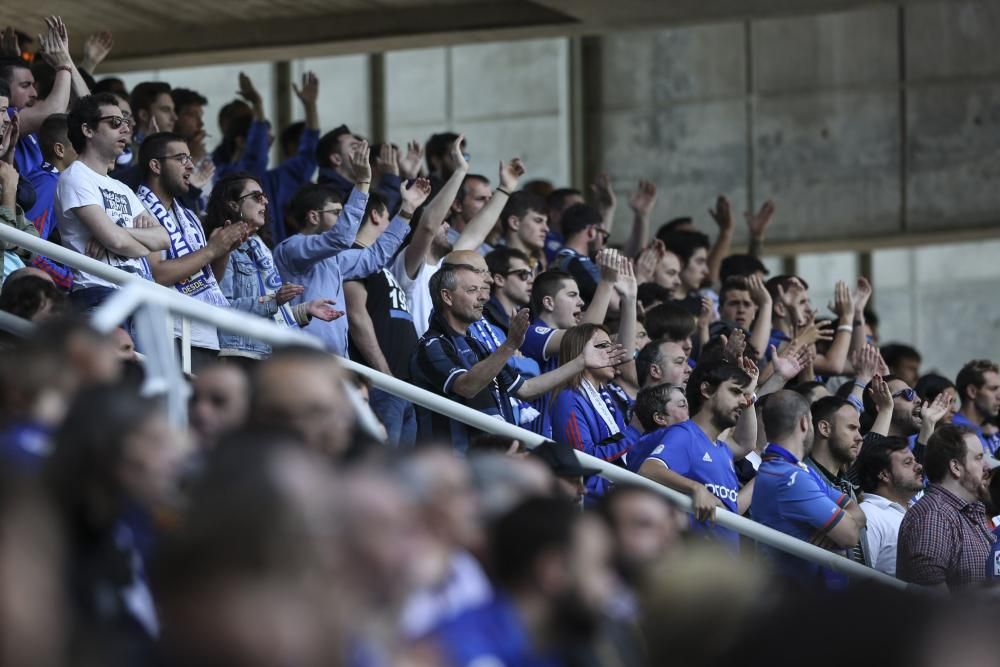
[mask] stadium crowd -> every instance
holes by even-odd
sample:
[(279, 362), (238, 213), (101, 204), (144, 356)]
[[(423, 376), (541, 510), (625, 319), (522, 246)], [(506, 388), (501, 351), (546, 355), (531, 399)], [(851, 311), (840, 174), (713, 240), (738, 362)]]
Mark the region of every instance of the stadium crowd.
[[(345, 127), (320, 128), (317, 77), (308, 72), (294, 89), (305, 120), (273, 131), (252, 80), (238, 75), (239, 98), (219, 111), (220, 145), (206, 146), (205, 96), (158, 80), (127, 89), (120, 79), (93, 77), (114, 43), (107, 32), (86, 39), (83, 63), (73, 62), (63, 20), (50, 17), (31, 63), (13, 28), (0, 36), (0, 220), (19, 229), (216, 307), (243, 311), (319, 337), (327, 349), (272, 348), (253, 337), (193, 322), (188, 428), (170, 422), (162, 400), (140, 394), (145, 371), (131, 321), (104, 337), (86, 319), (119, 289), (113, 282), (7, 244), (0, 309), (37, 324), (32, 337), (4, 337), (0, 368), (0, 663), (15, 665), (627, 665), (768, 663), (867, 661), (886, 640), (896, 643), (878, 664), (973, 664), (990, 654), (990, 590), (999, 577), (1000, 460), (1000, 374), (994, 360), (969, 360), (954, 378), (921, 373), (921, 355), (907, 344), (880, 342), (869, 281), (837, 282), (828, 311), (814, 306), (805, 279), (770, 274), (759, 258), (776, 205), (748, 214), (750, 248), (734, 253), (735, 216), (724, 196), (712, 208), (714, 239), (683, 216), (658, 225), (656, 185), (642, 180), (624, 197), (604, 175), (587, 192), (529, 178), (530, 166), (513, 156), (488, 175), (469, 172), (474, 138), (446, 131), (404, 146), (372, 143)], [(839, 572), (747, 540), (714, 522), (719, 510), (733, 512), (919, 587), (907, 593), (862, 585)], [(548, 438), (534, 450), (417, 406), (345, 371), (336, 357), (344, 357)], [(576, 460), (576, 449), (691, 496), (690, 518), (645, 486), (613, 484)], [(633, 211), (625, 246), (609, 246), (617, 206)], [(360, 425), (353, 396), (363, 396), (385, 432), (373, 435)], [(269, 160), (274, 139), (282, 161)]]

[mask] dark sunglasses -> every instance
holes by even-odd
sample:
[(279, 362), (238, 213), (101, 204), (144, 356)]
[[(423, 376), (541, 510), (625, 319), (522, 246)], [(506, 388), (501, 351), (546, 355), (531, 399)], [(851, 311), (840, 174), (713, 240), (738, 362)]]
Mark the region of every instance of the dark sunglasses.
[(98, 119), (98, 123), (107, 121), (112, 129), (119, 129), (124, 124), (131, 130), (134, 126), (134, 122), (132, 119), (116, 115), (102, 116)]
[(237, 202), (241, 202), (245, 199), (249, 198), (253, 198), (254, 201), (258, 203), (262, 203), (267, 201), (267, 196), (261, 191), (254, 191), (241, 196), (236, 199)]
[(508, 271), (505, 276), (515, 275), (524, 281), (528, 281), (532, 277), (533, 273), (530, 269), (520, 269), (518, 270)]
[(903, 396), (906, 401), (914, 401), (916, 398), (916, 393), (914, 389), (910, 388), (906, 388), (892, 394), (892, 398)]

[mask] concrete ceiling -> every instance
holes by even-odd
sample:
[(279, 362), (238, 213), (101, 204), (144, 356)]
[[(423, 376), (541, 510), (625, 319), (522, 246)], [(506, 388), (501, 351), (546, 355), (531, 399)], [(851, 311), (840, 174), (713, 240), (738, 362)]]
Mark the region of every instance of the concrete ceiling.
[(0, 7), (0, 26), (11, 25), (33, 36), (43, 28), (43, 16), (61, 14), (71, 32), (71, 48), (77, 53), (85, 35), (104, 29), (113, 31), (116, 45), (106, 67), (117, 71), (173, 66), (189, 66), (251, 60), (271, 60), (473, 42), (548, 36), (598, 34), (603, 32), (843, 10), (870, 4), (900, 4), (865, 0), (218, 0), (178, 3), (155, 0), (44, 0), (38, 3), (3, 3)]

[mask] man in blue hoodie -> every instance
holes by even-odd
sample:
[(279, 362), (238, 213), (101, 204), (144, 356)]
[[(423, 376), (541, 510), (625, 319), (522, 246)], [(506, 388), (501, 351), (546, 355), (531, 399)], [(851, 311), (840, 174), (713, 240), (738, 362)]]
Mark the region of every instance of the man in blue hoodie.
[[(399, 211), (384, 230), (369, 247), (351, 249), (363, 219), (368, 200), (368, 189), (371, 179), (368, 144), (363, 141), (352, 157), (352, 166), (356, 184), (346, 204), (341, 204), (336, 192), (329, 188), (320, 207), (308, 206), (306, 211), (296, 211), (295, 222), (300, 231), (275, 247), (273, 254), (276, 265), (284, 281), (304, 285), (306, 291), (292, 303), (308, 301), (323, 293), (340, 305), (346, 304), (342, 284), (348, 280), (365, 278), (386, 266), (409, 232), (409, 224), (414, 212), (430, 194), (429, 182), (421, 178), (408, 188), (401, 188), (402, 204)], [(348, 316), (324, 323), (315, 330), (334, 354), (346, 357), (348, 353)], [(296, 199), (312, 197), (315, 189), (327, 186), (311, 185), (301, 190), (292, 201), (292, 211), (299, 209)]]

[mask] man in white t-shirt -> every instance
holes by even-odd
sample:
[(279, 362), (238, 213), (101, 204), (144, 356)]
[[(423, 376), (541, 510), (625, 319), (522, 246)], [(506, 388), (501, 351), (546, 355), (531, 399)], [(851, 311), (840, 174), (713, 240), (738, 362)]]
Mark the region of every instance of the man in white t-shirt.
[[(147, 257), (150, 253), (168, 249), (170, 242), (166, 230), (147, 212), (138, 198), (126, 185), (108, 176), (109, 169), (128, 144), (131, 136), (131, 121), (123, 116), (116, 98), (109, 94), (94, 94), (77, 99), (68, 117), (68, 136), (80, 158), (61, 174), (56, 190), (55, 205), (62, 242), (69, 249), (89, 255), (113, 267), (151, 279)], [(70, 297), (73, 302), (87, 310), (93, 310), (112, 294), (118, 285), (74, 268), (74, 285)]]
[[(141, 182), (137, 195), (148, 211), (168, 233), (171, 245), (165, 252), (149, 254), (148, 259), (153, 278), (159, 284), (174, 288), (181, 293), (214, 306), (228, 308), (229, 304), (218, 284), (226, 269), (230, 252), (246, 240), (248, 233), (246, 223), (240, 222), (218, 229), (207, 240), (203, 227), (196, 214), (182, 205), (180, 198), (188, 192), (193, 163), (187, 143), (178, 135), (171, 132), (161, 132), (147, 136), (139, 150), (138, 168)], [(219, 348), (217, 327), (198, 321), (190, 321), (192, 371), (196, 373), (216, 360)], [(174, 338), (179, 339), (182, 335), (180, 318), (174, 318)]]
[(427, 247), (420, 239), (425, 235), (432, 235), (432, 240), (421, 262), (413, 270), (408, 260), (406, 280), (400, 282), (409, 282), (409, 287), (404, 287), (418, 338), (427, 331), (432, 307), (429, 289), (430, 277), (440, 268), (444, 257), (454, 250), (478, 250), (493, 229), (508, 198), (517, 186), (518, 179), (526, 172), (519, 158), (514, 158), (508, 163), (500, 163), (500, 184), (493, 193), (488, 203), (468, 222), (453, 245), (448, 238), (449, 226), (446, 219), (469, 167), (461, 148), (464, 137), (460, 135), (452, 145), (450, 157), (456, 168), (434, 199), (422, 211), (419, 227), (415, 230), (412, 242)]

